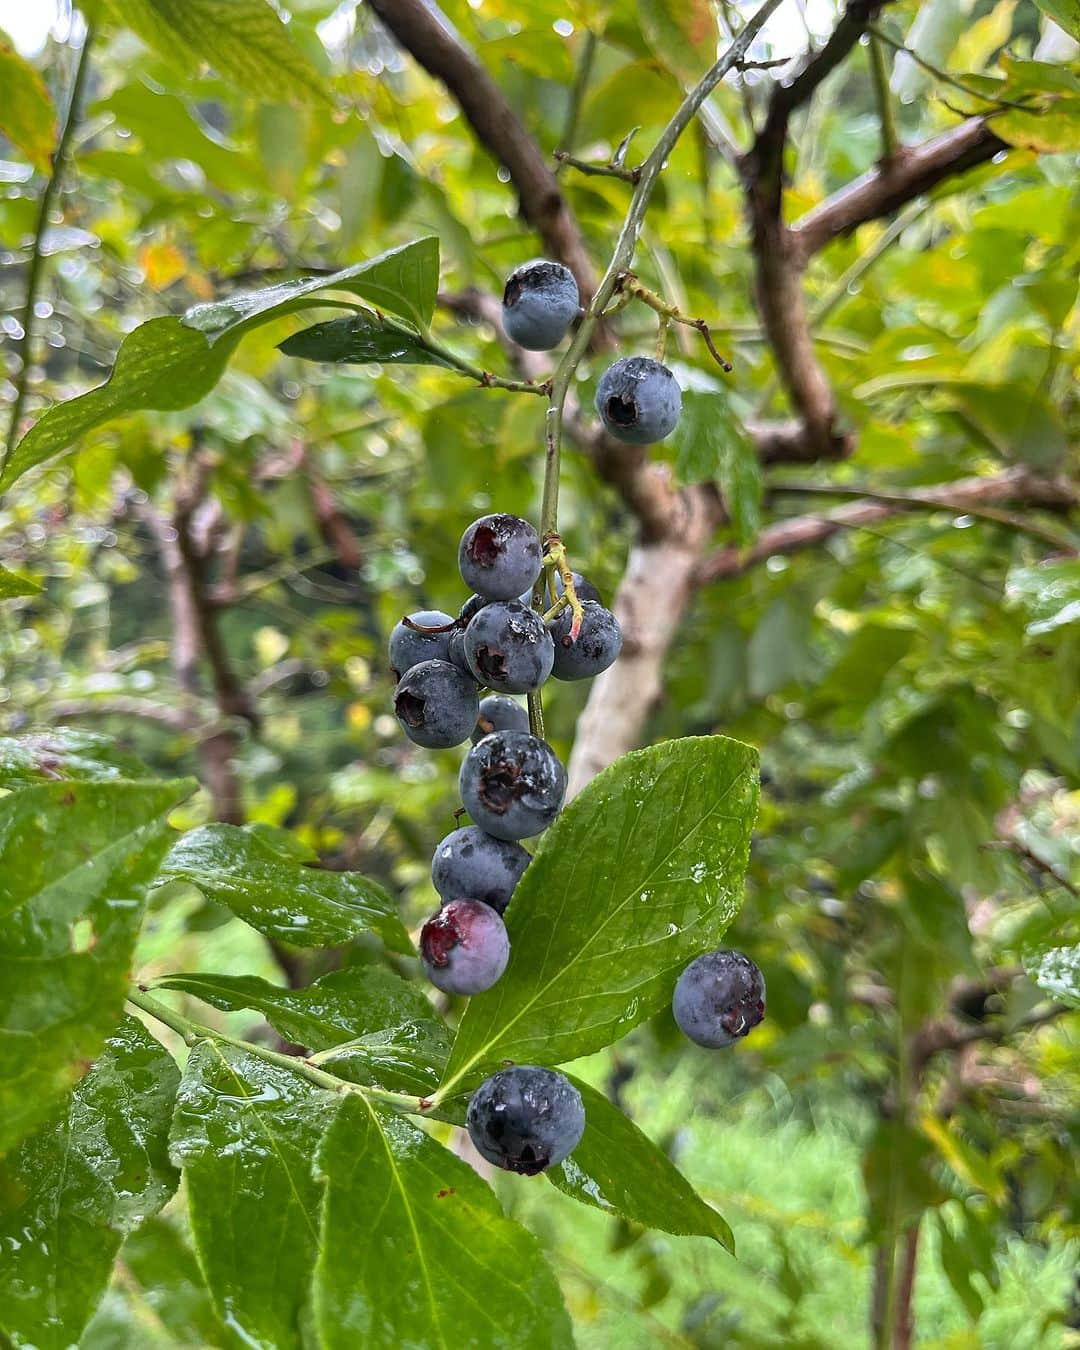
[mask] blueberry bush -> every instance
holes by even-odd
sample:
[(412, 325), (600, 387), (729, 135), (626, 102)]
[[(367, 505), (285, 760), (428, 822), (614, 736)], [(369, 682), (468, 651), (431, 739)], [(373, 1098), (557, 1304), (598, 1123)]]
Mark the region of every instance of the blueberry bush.
[(5, 298), (0, 548), (0, 1345), (15, 1347), (399, 1347), (1047, 1345), (1080, 1334), (1076, 1014), (1080, 999), (1080, 541), (1076, 527), (1078, 22), (1062, 0), (849, 0), (846, 6), (470, 1), (91, 0), (13, 23), (0, 45), (0, 290)]

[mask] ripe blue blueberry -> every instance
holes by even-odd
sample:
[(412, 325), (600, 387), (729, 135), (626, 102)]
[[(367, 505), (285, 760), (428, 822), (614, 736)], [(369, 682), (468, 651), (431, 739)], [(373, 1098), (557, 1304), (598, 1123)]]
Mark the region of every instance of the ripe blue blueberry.
[(696, 958), (680, 975), (674, 990), (672, 1008), (677, 1023), (686, 1036), (697, 1044), (710, 1048), (726, 1047), (745, 1036), (763, 1019), (765, 1012), (765, 982), (759, 967), (744, 954), (728, 949), (719, 949)]
[(572, 642), (570, 637), (573, 615), (569, 608), (563, 610), (548, 624), (554, 643), (553, 675), (558, 679), (568, 681), (591, 678), (611, 666), (618, 657), (622, 644), (622, 636), (619, 623), (613, 613), (594, 601), (588, 600), (582, 605), (584, 616), (577, 639)]
[(516, 1065), (493, 1074), (480, 1085), (470, 1101), (466, 1123), (471, 1140), (481, 1156), (498, 1167), (524, 1175), (534, 1175), (566, 1159), (581, 1140), (587, 1121), (580, 1093), (564, 1075), (544, 1067)]
[(450, 640), (452, 631), (449, 626), (454, 622), (451, 615), (437, 611), (419, 611), (407, 616), (410, 622), (422, 628), (442, 629), (435, 632), (423, 632), (411, 627), (403, 620), (396, 624), (391, 632), (388, 646), (390, 667), (398, 680), (415, 665), (432, 659), (447, 660)]
[(443, 992), (469, 995), (483, 992), (493, 986), (504, 972), (509, 958), (510, 945), (504, 923), (495, 909), (479, 900), (459, 897), (447, 903), (422, 927), (419, 945), (422, 965), (429, 980)]
[(426, 748), (447, 748), (460, 744), (468, 738), (475, 726), (479, 709), (476, 683), (446, 660), (427, 660), (409, 669), (398, 683), (393, 698), (395, 714), (406, 735), (415, 743)]
[(458, 557), (460, 571), (465, 583), (486, 600), (512, 600), (534, 585), (541, 568), (542, 552), (539, 538), (534, 528), (521, 517), (504, 513), (496, 513), (479, 518), (467, 528), (460, 542)]
[(522, 265), (512, 273), (505, 286), (502, 305), (503, 326), (508, 336), (519, 345), (530, 350), (551, 350), (562, 340), (579, 309), (580, 301), (578, 286), (571, 272), (563, 264), (542, 260), (535, 260)]
[(469, 623), (464, 640), (464, 654), (471, 670), (481, 684), (501, 693), (527, 693), (539, 688), (551, 673), (554, 656), (553, 639), (538, 613), (515, 600), (494, 602), (482, 609)]
[(459, 776), (459, 787), (463, 803), (475, 824), (487, 833), (506, 840), (524, 839), (540, 833), (552, 823), (561, 808), (566, 788), (565, 770), (549, 745), (528, 733), (508, 731), (491, 733), (473, 746), (463, 762)]
[(503, 694), (490, 694), (480, 700), (478, 721), (472, 737), (474, 744), (487, 735), (495, 731), (511, 730), (528, 732), (530, 724), (527, 709), (515, 700)]
[(457, 829), (445, 837), (437, 846), (432, 859), (431, 874), (433, 883), (444, 903), (464, 897), (480, 900), (502, 914), (509, 902), (515, 886), (533, 858), (520, 844), (492, 837), (474, 825)]
[(681, 411), (681, 390), (671, 371), (652, 358), (631, 357), (618, 360), (606, 370), (599, 383), (596, 396), (596, 407), (607, 431), (618, 440), (633, 444), (650, 444), (665, 438), (675, 427)]

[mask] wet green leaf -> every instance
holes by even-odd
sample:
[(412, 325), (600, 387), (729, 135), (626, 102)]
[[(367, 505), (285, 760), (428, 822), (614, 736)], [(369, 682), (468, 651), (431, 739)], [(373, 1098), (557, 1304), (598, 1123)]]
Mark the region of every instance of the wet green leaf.
[(230, 343), (212, 348), (203, 335), (184, 327), (179, 317), (151, 318), (126, 337), (117, 356), (116, 363), (106, 383), (82, 395), (49, 408), (14, 447), (0, 472), (0, 488), (8, 487), (25, 472), (71, 446), (86, 433), (112, 419), (137, 410), (178, 410), (192, 405), (209, 393), (221, 376), (231, 351)]
[(322, 977), (306, 988), (282, 988), (255, 977), (197, 974), (168, 976), (156, 984), (191, 994), (227, 1012), (247, 1008), (260, 1012), (283, 1038), (317, 1052), (340, 1046), (340, 1053), (323, 1061), (328, 1070), (350, 1080), (423, 1096), (435, 1091), (449, 1051), (449, 1034), (421, 989), (386, 970), (375, 967), (351, 967)]
[(637, 1126), (602, 1094), (577, 1078), (571, 1078), (582, 1095), (586, 1112), (586, 1129), (582, 1140), (569, 1158), (545, 1174), (558, 1189), (580, 1201), (642, 1225), (675, 1234), (708, 1236), (734, 1252), (733, 1234), (724, 1219), (703, 1200), (665, 1154)]
[(553, 1065), (593, 1052), (617, 1039), (667, 1004), (679, 972), (695, 956), (718, 945), (740, 902), (757, 799), (757, 754), (750, 746), (722, 737), (697, 737), (668, 742), (626, 755), (596, 778), (546, 833), (507, 913), (512, 955), (505, 975), (491, 991), (472, 999), (460, 1023), (447, 1071), (446, 1086), (472, 1080), (506, 1060)]
[(1068, 33), (1074, 39), (1080, 42), (1080, 0), (1036, 0), (1036, 3), (1042, 11)]
[(32, 579), (4, 567), (0, 567), (0, 601), (11, 598), (22, 597), (39, 594), (42, 589), (39, 583)]
[(354, 872), (337, 872), (302, 866), (266, 844), (258, 835), (233, 825), (215, 824), (196, 829), (174, 844), (161, 869), (161, 881), (184, 880), (197, 887), (206, 898), (224, 905), (245, 922), (272, 939), (304, 947), (326, 947), (350, 942), (366, 930), (378, 933), (392, 950), (409, 954), (413, 947), (397, 912), (395, 901), (376, 883)]
[(359, 364), (376, 363), (433, 365), (451, 369), (449, 364), (417, 338), (407, 333), (387, 327), (375, 316), (357, 315), (316, 324), (295, 334), (278, 345), (284, 355), (312, 361)]
[(557, 1282), (532, 1235), (503, 1216), (495, 1196), (468, 1165), (403, 1117), (385, 1113), (357, 1096), (344, 1099), (318, 1150), (317, 1169), (325, 1184), (320, 1252), (313, 1286), (316, 1327), (324, 1350), (394, 1350), (407, 1345), (452, 1350), (465, 1345), (495, 1350), (554, 1350), (574, 1344)]
[(206, 61), (242, 92), (273, 91), (274, 99), (326, 105), (330, 100), (327, 83), (292, 39), (288, 26), (268, 0), (132, 0), (110, 0), (118, 22), (129, 27), (169, 61), (196, 70)]
[(0, 1164), (0, 1327), (17, 1347), (64, 1350), (75, 1342), (101, 1296), (123, 1237), (163, 1206), (176, 1189), (177, 1179), (167, 1155), (167, 1136), (179, 1075), (172, 1058), (139, 1022), (126, 1016), (106, 1042), (105, 1050), (62, 1107)]
[(318, 303), (309, 297), (340, 290), (362, 297), (381, 309), (401, 316), (422, 329), (430, 323), (435, 307), (439, 275), (439, 240), (434, 236), (426, 236), (332, 274), (290, 281), (256, 291), (238, 293), (225, 299), (193, 307), (184, 316), (184, 324), (205, 334), (212, 344), (239, 330), (245, 331), (283, 313)]
[(0, 1153), (14, 1144), (48, 1114), (55, 1100), (85, 1073), (120, 1015), (146, 894), (169, 840), (163, 815), (192, 791), (191, 782), (114, 782), (70, 781), (31, 786), (0, 799)]
[(147, 768), (132, 756), (119, 749), (111, 737), (72, 728), (57, 727), (46, 731), (30, 733), (16, 737), (0, 737), (0, 789), (11, 791), (37, 784), (66, 780), (111, 781), (121, 779), (140, 779), (148, 776)]
[(174, 1163), (183, 1169), (195, 1244), (217, 1314), (234, 1333), (229, 1344), (289, 1348), (299, 1344), (299, 1320), (319, 1242), (319, 1187), (311, 1175), (312, 1159), (333, 1105), (334, 1096), (314, 1089), (297, 1075), (230, 1046), (202, 1041), (191, 1052), (178, 1094), (170, 1144)]

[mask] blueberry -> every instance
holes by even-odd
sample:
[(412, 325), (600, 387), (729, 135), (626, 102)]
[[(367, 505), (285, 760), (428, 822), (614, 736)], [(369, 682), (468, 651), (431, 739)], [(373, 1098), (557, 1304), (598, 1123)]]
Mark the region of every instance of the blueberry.
[(614, 614), (595, 601), (589, 600), (582, 605), (584, 616), (576, 641), (569, 639), (573, 616), (569, 608), (563, 610), (548, 625), (554, 641), (553, 675), (558, 679), (568, 681), (591, 678), (611, 666), (618, 657), (622, 644), (622, 636), (620, 626)]
[(465, 628), (455, 627), (449, 636), (447, 660), (469, 678), (475, 686), (477, 682), (469, 666), (465, 651)]
[(524, 693), (538, 690), (550, 674), (554, 658), (554, 646), (552, 637), (539, 614), (516, 600), (492, 603), (480, 611), (469, 624), (464, 638), (464, 652), (470, 668), (479, 683), (501, 693)]
[(419, 945), (422, 965), (429, 980), (445, 993), (476, 994), (491, 988), (503, 974), (509, 958), (510, 945), (504, 923), (495, 909), (477, 899), (457, 898), (445, 905), (422, 927)]
[(480, 1085), (470, 1101), (466, 1121), (469, 1135), (478, 1152), (488, 1161), (503, 1169), (532, 1176), (564, 1160), (580, 1142), (587, 1122), (580, 1093), (564, 1075), (544, 1067), (516, 1065), (493, 1074)]
[(681, 390), (671, 371), (651, 358), (631, 357), (618, 360), (604, 372), (597, 389), (596, 406), (607, 431), (618, 440), (633, 444), (648, 444), (664, 439), (674, 428), (681, 412)]
[(467, 528), (460, 542), (458, 558), (461, 574), (467, 585), (487, 600), (512, 600), (534, 585), (541, 569), (542, 552), (539, 538), (534, 528), (521, 517), (504, 513), (496, 513), (479, 518)]
[(708, 1048), (726, 1047), (743, 1037), (764, 1018), (765, 1010), (765, 981), (757, 965), (743, 954), (729, 949), (719, 949), (696, 958), (681, 974), (676, 984), (672, 1002), (673, 1013), (680, 1028), (689, 1039)]
[(478, 612), (491, 602), (483, 596), (473, 593), (460, 609), (457, 618), (457, 623), (464, 628)]
[(472, 738), (474, 744), (485, 736), (495, 731), (510, 730), (528, 732), (530, 727), (528, 712), (526, 708), (508, 696), (500, 694), (491, 694), (480, 700), (478, 722)]
[(510, 276), (505, 286), (502, 305), (503, 326), (510, 339), (529, 350), (551, 350), (562, 340), (579, 309), (580, 298), (577, 284), (570, 270), (560, 263), (536, 259), (519, 267)]
[(442, 628), (441, 632), (422, 632), (410, 627), (403, 621), (397, 623), (391, 632), (388, 645), (390, 666), (397, 680), (415, 665), (432, 659), (447, 660), (452, 629), (447, 626), (454, 622), (451, 616), (440, 611), (419, 611), (407, 616), (411, 622), (426, 628)]
[(395, 714), (407, 736), (416, 744), (429, 748), (447, 748), (461, 743), (468, 738), (475, 726), (479, 709), (476, 683), (446, 660), (428, 660), (412, 667), (398, 683), (393, 698)]
[(523, 839), (540, 833), (552, 823), (561, 807), (566, 787), (566, 772), (547, 743), (527, 733), (507, 731), (491, 733), (473, 746), (463, 762), (459, 777), (459, 788), (464, 805), (475, 824), (488, 833), (505, 840)]
[(431, 869), (432, 882), (444, 903), (463, 897), (480, 900), (502, 915), (518, 881), (531, 861), (531, 855), (517, 843), (495, 838), (474, 825), (454, 830), (441, 841), (435, 849)]

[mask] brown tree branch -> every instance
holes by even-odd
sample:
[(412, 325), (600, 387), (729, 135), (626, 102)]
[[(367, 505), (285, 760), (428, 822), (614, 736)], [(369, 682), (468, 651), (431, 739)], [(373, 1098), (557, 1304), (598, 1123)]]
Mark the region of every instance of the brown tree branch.
[(803, 263), (829, 243), (870, 220), (889, 215), (942, 182), (1010, 148), (994, 134), (987, 118), (975, 118), (919, 146), (899, 148), (890, 160), (878, 165), (798, 219), (790, 229), (798, 259)]
[(505, 167), (518, 194), (522, 216), (538, 232), (548, 252), (572, 270), (586, 305), (596, 288), (596, 276), (577, 225), (547, 159), (502, 92), (476, 56), (459, 39), (435, 5), (424, 4), (424, 0), (368, 0), (371, 7), (398, 41), (429, 73), (447, 86), (472, 126), (481, 144)]
[(776, 554), (789, 554), (819, 544), (843, 530), (874, 524), (913, 509), (947, 509), (963, 512), (996, 502), (1015, 501), (1041, 506), (1074, 504), (1078, 499), (1076, 486), (1061, 478), (1043, 478), (1018, 465), (992, 477), (974, 476), (906, 495), (902, 500), (859, 500), (825, 512), (802, 515), (778, 522), (762, 531), (753, 545), (743, 550), (733, 544), (720, 549), (705, 560), (698, 574), (699, 584), (735, 576)]

